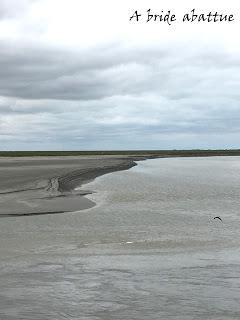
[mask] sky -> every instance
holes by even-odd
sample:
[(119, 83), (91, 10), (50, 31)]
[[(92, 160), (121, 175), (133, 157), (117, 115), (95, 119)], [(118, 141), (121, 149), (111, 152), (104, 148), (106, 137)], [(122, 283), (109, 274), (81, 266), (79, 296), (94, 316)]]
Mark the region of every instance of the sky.
[[(1, 0), (0, 5), (0, 150), (91, 150), (164, 149), (199, 149), (240, 148), (240, 39), (238, 33), (240, 25), (240, 10), (238, 1), (230, 0), (226, 2), (185, 0), (181, 1), (135, 0), (123, 1), (99, 0)], [(215, 12), (234, 15), (234, 22), (210, 23), (182, 23), (182, 16), (194, 8), (197, 14)], [(172, 25), (162, 22), (146, 21), (147, 9), (156, 14), (170, 10), (177, 20)], [(130, 19), (136, 10), (142, 15), (138, 22)]]

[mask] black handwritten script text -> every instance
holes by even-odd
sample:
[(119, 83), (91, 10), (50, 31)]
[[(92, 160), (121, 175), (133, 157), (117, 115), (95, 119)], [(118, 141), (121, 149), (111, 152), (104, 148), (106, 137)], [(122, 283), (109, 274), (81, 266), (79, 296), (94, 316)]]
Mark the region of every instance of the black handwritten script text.
[[(198, 12), (195, 8), (190, 11), (185, 13), (180, 19), (183, 23), (204, 22), (210, 23), (223, 22), (233, 22), (235, 19), (233, 14), (219, 13), (218, 11), (202, 12)], [(177, 19), (177, 15), (171, 11), (173, 10), (166, 10), (168, 11), (161, 10), (155, 13), (152, 9), (148, 9), (143, 13), (137, 10), (134, 11), (129, 20), (133, 22), (144, 22), (148, 23), (157, 22), (167, 23), (168, 25), (172, 25)]]

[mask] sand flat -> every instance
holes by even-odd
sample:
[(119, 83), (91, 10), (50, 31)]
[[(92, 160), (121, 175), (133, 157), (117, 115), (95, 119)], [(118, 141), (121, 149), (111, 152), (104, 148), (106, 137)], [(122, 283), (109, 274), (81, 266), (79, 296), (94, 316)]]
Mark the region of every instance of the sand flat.
[(87, 192), (83, 190), (74, 190), (76, 188), (100, 175), (114, 171), (123, 170), (127, 169), (135, 165), (134, 160), (138, 160), (138, 157), (120, 156), (72, 156), (68, 157), (61, 156), (57, 157), (26, 157), (8, 158), (4, 157), (0, 158), (0, 216), (19, 215), (26, 215), (58, 213), (81, 210), (94, 206), (95, 203), (84, 197)]

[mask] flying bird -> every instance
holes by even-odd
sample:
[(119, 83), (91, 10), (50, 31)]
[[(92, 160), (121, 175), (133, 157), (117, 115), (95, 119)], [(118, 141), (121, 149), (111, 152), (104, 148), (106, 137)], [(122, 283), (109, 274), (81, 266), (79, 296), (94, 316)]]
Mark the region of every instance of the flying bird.
[(219, 219), (221, 222), (222, 220), (219, 216), (215, 216), (217, 217), (214, 217), (214, 219)]

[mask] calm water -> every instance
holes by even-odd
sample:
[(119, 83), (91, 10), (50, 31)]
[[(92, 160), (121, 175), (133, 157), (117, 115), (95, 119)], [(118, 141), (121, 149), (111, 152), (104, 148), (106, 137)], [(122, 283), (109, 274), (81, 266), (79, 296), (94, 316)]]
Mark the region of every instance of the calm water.
[[(49, 320), (71, 319), (106, 320), (117, 319), (142, 320), (177, 319), (181, 320), (204, 319), (240, 319), (240, 157), (216, 157), (212, 158), (179, 158), (151, 160), (140, 162), (138, 166), (126, 171), (108, 174), (83, 187), (97, 192), (88, 196), (97, 202), (97, 206), (91, 209), (75, 213), (32, 217), (6, 218), (0, 219), (0, 319)], [(223, 222), (213, 219), (216, 215), (221, 216)]]

